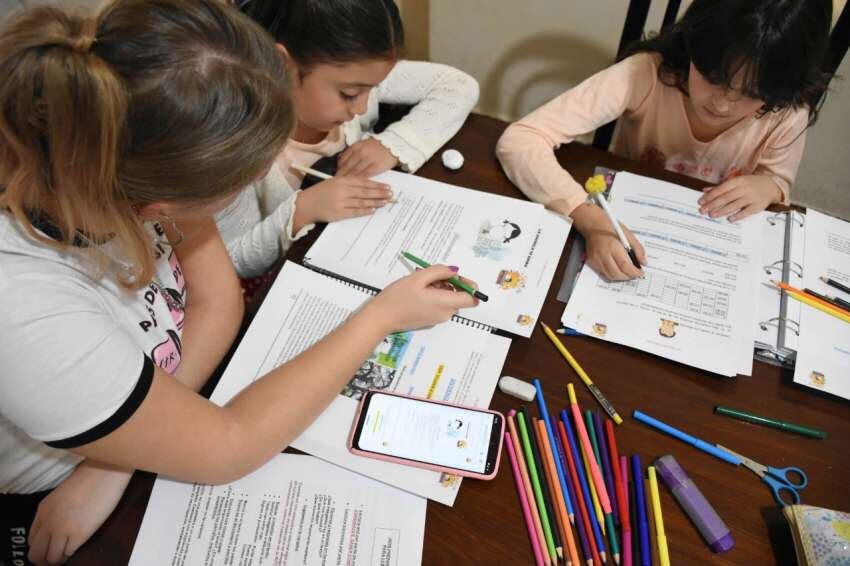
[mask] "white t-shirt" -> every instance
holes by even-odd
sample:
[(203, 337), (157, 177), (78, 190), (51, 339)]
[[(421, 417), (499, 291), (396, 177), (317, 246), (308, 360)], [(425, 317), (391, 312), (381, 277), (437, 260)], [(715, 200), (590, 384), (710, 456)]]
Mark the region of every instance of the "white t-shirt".
[[(155, 280), (140, 290), (127, 290), (108, 274), (96, 280), (90, 264), (77, 253), (65, 253), (31, 238), (10, 213), (0, 211), (0, 493), (31, 493), (56, 487), (83, 458), (66, 451), (107, 435), (121, 425), (137, 410), (150, 388), (155, 364), (173, 374), (181, 360), (181, 332), (187, 293), (181, 267), (159, 224), (149, 225), (157, 254)], [(55, 237), (55, 228), (43, 221), (36, 224), (42, 234)], [(110, 257), (115, 257), (108, 243), (102, 246)], [(121, 265), (117, 258), (111, 267), (118, 270)]]

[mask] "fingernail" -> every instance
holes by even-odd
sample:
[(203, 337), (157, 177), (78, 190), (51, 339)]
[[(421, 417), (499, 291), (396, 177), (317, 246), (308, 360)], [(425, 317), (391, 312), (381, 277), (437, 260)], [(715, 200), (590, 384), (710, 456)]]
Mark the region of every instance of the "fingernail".
[(449, 266), (449, 269), (454, 272), (456, 273), (459, 272), (459, 267), (457, 266)]
[(698, 200), (698, 204), (702, 205), (703, 203), (704, 205), (704, 199), (702, 198)]

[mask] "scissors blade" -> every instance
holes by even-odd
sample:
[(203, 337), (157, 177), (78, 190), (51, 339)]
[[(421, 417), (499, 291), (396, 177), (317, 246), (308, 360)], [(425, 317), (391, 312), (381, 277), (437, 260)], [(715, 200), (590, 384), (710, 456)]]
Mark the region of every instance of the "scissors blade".
[(719, 444), (716, 444), (717, 447), (740, 459), (742, 464), (749, 469), (758, 475), (763, 476), (767, 468), (761, 464), (750, 459), (727, 448)]

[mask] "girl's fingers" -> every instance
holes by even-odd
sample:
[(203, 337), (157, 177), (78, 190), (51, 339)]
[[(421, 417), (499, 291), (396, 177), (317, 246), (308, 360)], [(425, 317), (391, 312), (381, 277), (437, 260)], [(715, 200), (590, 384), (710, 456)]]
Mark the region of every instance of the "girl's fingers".
[(28, 557), (29, 561), (38, 564), (44, 563), (45, 562), (50, 542), (50, 538), (49, 533), (42, 533), (37, 536), (31, 536), (29, 542), (30, 549), (29, 547)]
[(627, 278), (620, 270), (616, 262), (612, 256), (607, 256), (602, 261), (604, 276), (611, 281), (618, 281)]
[(752, 204), (749, 200), (739, 196), (738, 198), (732, 199), (725, 205), (714, 210), (709, 214), (713, 218), (717, 218), (726, 216), (730, 214), (735, 213), (749, 205)]
[(743, 189), (728, 190), (721, 196), (716, 198), (710, 203), (703, 205), (702, 210), (703, 213), (715, 216), (715, 212), (727, 206), (731, 203), (738, 201), (743, 195)]
[(67, 536), (52, 536), (49, 545), (46, 557), (47, 562), (51, 564), (59, 564), (64, 563), (67, 559), (65, 552), (65, 550), (68, 540)]
[(760, 211), (760, 207), (753, 203), (743, 208), (739, 211), (728, 218), (729, 222), (736, 222), (744, 219)]

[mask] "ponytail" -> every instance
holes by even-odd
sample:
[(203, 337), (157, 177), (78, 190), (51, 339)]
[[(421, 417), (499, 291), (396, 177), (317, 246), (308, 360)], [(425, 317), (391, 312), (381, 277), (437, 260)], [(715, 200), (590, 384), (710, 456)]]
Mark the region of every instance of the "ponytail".
[[(70, 15), (57, 7), (39, 6), (27, 9), (8, 21), (0, 34), (0, 204), (37, 240), (64, 249), (82, 240), (96, 259), (98, 275), (109, 260), (98, 243), (108, 238), (122, 255), (118, 278), (124, 286), (142, 287), (153, 277), (154, 261), (151, 237), (132, 208), (153, 202), (204, 203), (219, 200), (264, 175), (284, 144), (294, 120), (283, 63), (270, 38), (248, 18), (217, 0), (116, 0), (93, 19)], [(57, 229), (50, 239), (35, 231), (31, 218), (46, 216)]]

